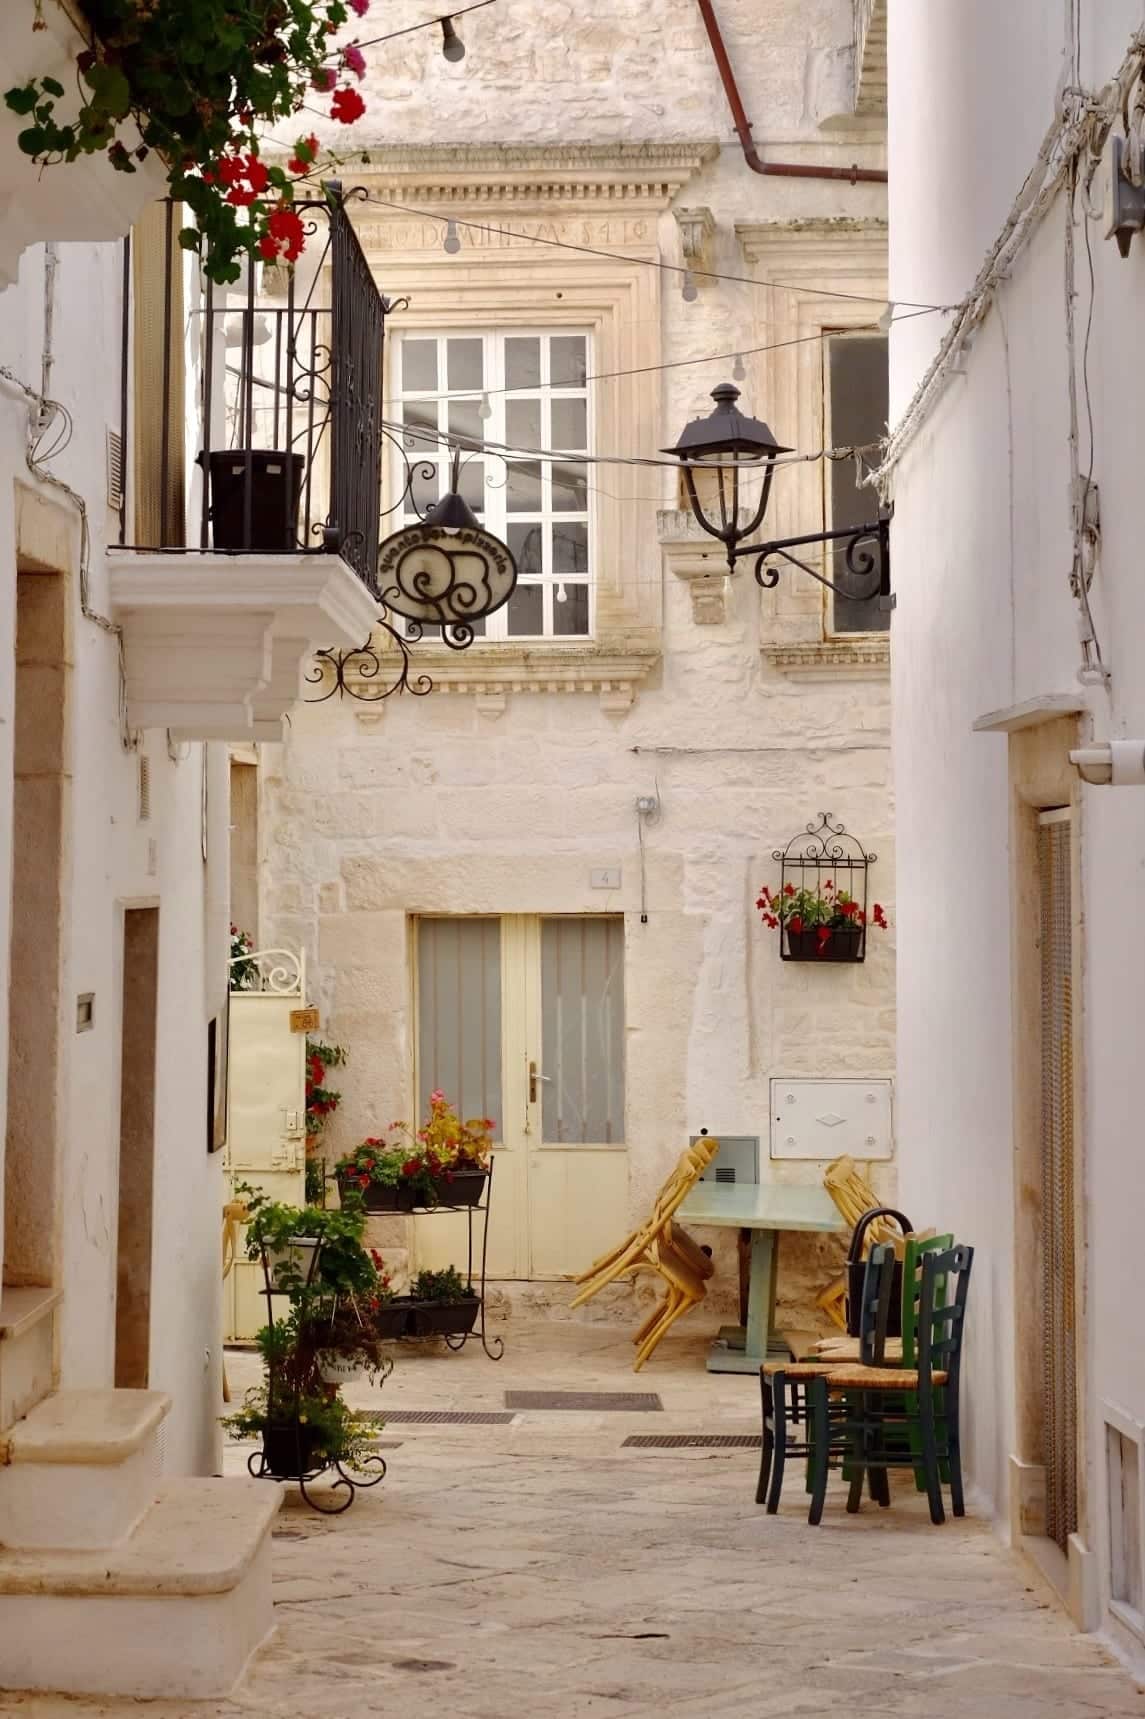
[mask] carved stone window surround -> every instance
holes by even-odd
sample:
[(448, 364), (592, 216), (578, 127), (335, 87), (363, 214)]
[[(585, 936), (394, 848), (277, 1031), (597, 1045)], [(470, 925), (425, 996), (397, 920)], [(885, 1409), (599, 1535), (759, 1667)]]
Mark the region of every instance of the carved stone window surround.
[[(806, 337), (829, 331), (874, 327), (886, 303), (887, 227), (881, 217), (811, 219), (792, 222), (737, 223), (735, 230), (751, 272), (764, 283), (754, 289), (760, 344), (792, 339), (803, 342), (746, 360), (754, 368), (744, 390), (755, 411), (765, 417), (780, 439), (807, 452), (821, 446), (823, 415), (823, 343)], [(761, 593), (761, 654), (771, 665), (790, 678), (885, 678), (889, 673), (889, 640), (886, 634), (829, 635), (825, 590), (793, 568), (772, 592)], [(807, 462), (777, 474), (763, 536), (774, 539), (823, 529), (825, 514), (825, 462)], [(870, 298), (829, 299), (821, 295), (833, 289)], [(773, 280), (796, 291), (775, 289)]]
[[(714, 144), (690, 144), (503, 148), (433, 147), (376, 151), (370, 166), (354, 176), (373, 194), (404, 206), (388, 214), (376, 204), (352, 206), (357, 229), (383, 291), (410, 301), (391, 321), (390, 331), (584, 327), (592, 332), (593, 372), (633, 371), (660, 362), (660, 274), (646, 259), (660, 260), (658, 221), (673, 197), (716, 152)], [(464, 656), (423, 642), (417, 656), (441, 691), (479, 692), (483, 698), (524, 690), (594, 691), (608, 710), (625, 709), (660, 656), (662, 623), (661, 563), (656, 531), (655, 473), (636, 468), (592, 467), (596, 636), (588, 642), (476, 642)], [(593, 448), (602, 453), (655, 454), (661, 442), (657, 392), (637, 373), (594, 390)], [(441, 219), (426, 221), (403, 210), (445, 210), (494, 230), (477, 235), (462, 225), (460, 254), (443, 253)], [(513, 236), (531, 230), (574, 244), (620, 252), (620, 259), (556, 249)], [(624, 498), (641, 494), (651, 499), (638, 504)]]

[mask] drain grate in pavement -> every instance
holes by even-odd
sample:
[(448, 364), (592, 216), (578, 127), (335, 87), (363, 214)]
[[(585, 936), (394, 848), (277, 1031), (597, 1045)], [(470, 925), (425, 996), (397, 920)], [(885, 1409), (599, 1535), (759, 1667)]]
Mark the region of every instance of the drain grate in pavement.
[(437, 1410), (389, 1409), (384, 1411), (365, 1411), (358, 1413), (356, 1418), (366, 1421), (379, 1421), (387, 1425), (408, 1424), (479, 1425), (501, 1425), (511, 1423), (515, 1417), (512, 1413), (497, 1411), (470, 1411), (466, 1412)]
[(657, 1393), (569, 1391), (506, 1391), (505, 1396), (506, 1408), (516, 1410), (570, 1410), (604, 1412), (610, 1411), (641, 1412), (662, 1411), (662, 1402)]
[(664, 1435), (631, 1435), (623, 1441), (623, 1447), (654, 1449), (708, 1448), (744, 1448), (759, 1449), (762, 1442), (760, 1435), (728, 1435), (668, 1434)]

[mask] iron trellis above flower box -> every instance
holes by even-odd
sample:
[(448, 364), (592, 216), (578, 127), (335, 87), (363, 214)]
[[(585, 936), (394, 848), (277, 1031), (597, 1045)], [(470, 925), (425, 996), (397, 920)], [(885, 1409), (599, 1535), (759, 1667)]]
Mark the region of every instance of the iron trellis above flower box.
[[(868, 913), (868, 872), (877, 855), (866, 851), (861, 842), (825, 811), (771, 856), (781, 865), (779, 891), (771, 917), (779, 921), (781, 959), (788, 961), (861, 962), (865, 960)], [(801, 914), (790, 910), (806, 901), (806, 910)]]

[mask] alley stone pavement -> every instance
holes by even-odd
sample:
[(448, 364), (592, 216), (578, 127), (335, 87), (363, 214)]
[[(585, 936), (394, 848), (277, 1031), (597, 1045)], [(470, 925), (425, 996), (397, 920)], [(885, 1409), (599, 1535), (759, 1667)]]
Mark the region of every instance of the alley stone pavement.
[[(588, 1719), (692, 1719), (912, 1715), (922, 1719), (1084, 1719), (1145, 1714), (1145, 1694), (1095, 1639), (1077, 1635), (1032, 1573), (973, 1518), (934, 1529), (912, 1487), (896, 1486), (893, 1508), (846, 1516), (842, 1483), (833, 1481), (822, 1526), (810, 1529), (797, 1468), (775, 1519), (754, 1505), (757, 1449), (624, 1449), (632, 1433), (758, 1434), (758, 1384), (751, 1378), (705, 1373), (706, 1326), (697, 1317), (694, 1330), (671, 1335), (641, 1374), (632, 1375), (629, 1334), (616, 1326), (556, 1320), (544, 1325), (502, 1324), (506, 1356), (494, 1365), (474, 1343), (457, 1355), (440, 1346), (402, 1347), (385, 1389), (351, 1388), (356, 1407), (503, 1412), (505, 1390), (656, 1391), (664, 1412), (525, 1411), (503, 1425), (392, 1424), (382, 1435), (390, 1475), (341, 1517), (317, 1517), (288, 1486), (273, 1547), (278, 1628), (230, 1699), (197, 1704), (0, 1694), (0, 1711), (31, 1719), (184, 1719), (367, 1719)], [(234, 1396), (258, 1374), (252, 1355), (227, 1355)], [(228, 1452), (228, 1471), (241, 1472), (246, 1450)]]

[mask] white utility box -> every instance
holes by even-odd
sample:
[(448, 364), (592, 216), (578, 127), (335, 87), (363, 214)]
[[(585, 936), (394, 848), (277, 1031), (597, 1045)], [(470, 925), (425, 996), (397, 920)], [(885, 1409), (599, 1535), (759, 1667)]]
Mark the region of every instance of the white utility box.
[(845, 1154), (861, 1161), (892, 1159), (894, 1150), (892, 1088), (890, 1079), (771, 1079), (770, 1157), (775, 1160), (820, 1160), (826, 1162)]

